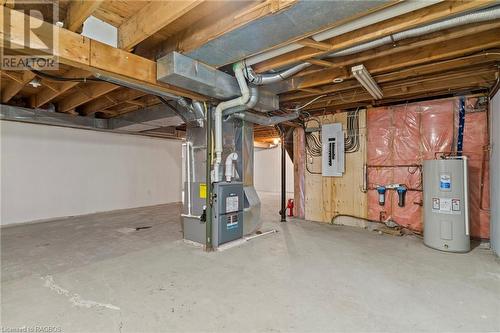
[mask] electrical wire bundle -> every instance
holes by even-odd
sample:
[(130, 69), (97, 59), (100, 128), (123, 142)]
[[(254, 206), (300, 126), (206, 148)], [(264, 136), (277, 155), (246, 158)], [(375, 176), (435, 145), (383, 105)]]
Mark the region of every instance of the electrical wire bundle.
[(313, 157), (320, 157), (322, 154), (322, 150), (321, 139), (318, 134), (317, 136), (315, 133), (306, 133), (305, 138), (305, 148), (308, 154)]
[(352, 111), (348, 112), (347, 119), (347, 126), (346, 135), (344, 143), (346, 153), (353, 153), (358, 151), (360, 146), (359, 139), (359, 109), (355, 110), (357, 111)]

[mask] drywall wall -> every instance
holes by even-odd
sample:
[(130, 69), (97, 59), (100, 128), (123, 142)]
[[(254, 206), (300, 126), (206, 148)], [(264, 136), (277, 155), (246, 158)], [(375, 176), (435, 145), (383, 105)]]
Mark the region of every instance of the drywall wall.
[(490, 173), (490, 198), (491, 202), (490, 231), (490, 238), (493, 251), (498, 255), (500, 255), (500, 173), (497, 171), (500, 170), (500, 92), (497, 92), (490, 104), (490, 135), (491, 145), (490, 168), (493, 172)]
[(112, 133), (6, 121), (1, 121), (1, 225), (44, 219), (173, 202), (181, 201), (181, 141)]
[[(281, 150), (279, 146), (268, 149), (255, 148), (254, 159), (254, 185), (257, 191), (276, 193), (281, 193)], [(290, 194), (286, 197), (293, 198), (293, 194), (294, 184), (293, 179), (294, 175), (293, 164), (287, 153), (286, 164), (286, 191)]]

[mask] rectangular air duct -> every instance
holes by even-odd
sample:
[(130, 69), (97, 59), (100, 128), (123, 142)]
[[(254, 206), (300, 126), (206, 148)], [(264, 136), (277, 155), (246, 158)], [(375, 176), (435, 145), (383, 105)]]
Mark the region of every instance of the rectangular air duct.
[[(173, 85), (214, 98), (222, 100), (228, 100), (239, 96), (241, 93), (235, 77), (205, 64), (176, 52), (172, 52), (167, 55), (157, 60), (157, 78), (159, 81)], [(264, 112), (277, 110), (279, 107), (279, 99), (277, 95), (264, 88), (259, 87), (259, 99), (256, 106), (252, 109)]]

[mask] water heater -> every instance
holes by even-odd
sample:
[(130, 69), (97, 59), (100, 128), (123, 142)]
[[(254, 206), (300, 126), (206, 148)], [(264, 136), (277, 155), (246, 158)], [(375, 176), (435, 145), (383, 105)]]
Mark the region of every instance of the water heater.
[(423, 190), (424, 198), (424, 244), (432, 248), (444, 251), (455, 252), (466, 252), (470, 250), (469, 222), (468, 188), (467, 157), (451, 157), (446, 159), (432, 160), (428, 160), (424, 161), (423, 170), (424, 186)]

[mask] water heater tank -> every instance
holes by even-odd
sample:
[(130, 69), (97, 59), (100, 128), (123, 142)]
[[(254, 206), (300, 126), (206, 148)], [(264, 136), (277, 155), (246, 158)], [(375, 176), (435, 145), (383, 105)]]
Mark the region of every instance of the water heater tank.
[(424, 244), (432, 248), (444, 251), (455, 252), (466, 252), (470, 250), (469, 221), (467, 159), (464, 156), (463, 158), (452, 158), (436, 160), (428, 160), (424, 161), (423, 170), (424, 186), (423, 190), (424, 198)]

